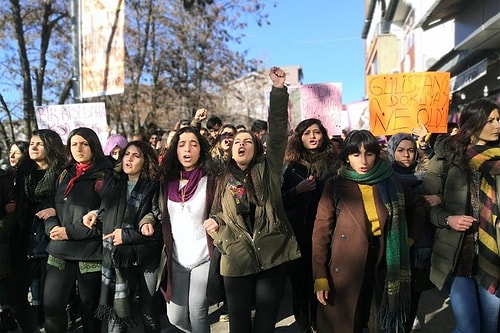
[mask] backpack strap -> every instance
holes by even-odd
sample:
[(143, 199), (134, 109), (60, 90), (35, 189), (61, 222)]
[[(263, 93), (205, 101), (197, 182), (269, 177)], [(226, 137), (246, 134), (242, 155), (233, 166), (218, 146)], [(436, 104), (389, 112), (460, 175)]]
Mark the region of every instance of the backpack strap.
[[(97, 172), (97, 176), (95, 180), (95, 191), (98, 193), (100, 193), (104, 182), (106, 172), (104, 171), (106, 170), (101, 170)], [(60, 185), (62, 181), (68, 173), (67, 169), (64, 169), (61, 173), (58, 178), (58, 185)]]
[(60, 185), (62, 181), (67, 174), (68, 173), (67, 169), (64, 169), (61, 173), (58, 178), (58, 185)]

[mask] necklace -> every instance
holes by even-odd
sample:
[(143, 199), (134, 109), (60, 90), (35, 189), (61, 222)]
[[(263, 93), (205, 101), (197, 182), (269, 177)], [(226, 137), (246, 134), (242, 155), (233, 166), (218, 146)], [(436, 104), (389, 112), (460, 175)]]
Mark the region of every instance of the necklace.
[(185, 187), (184, 185), (181, 189), (181, 201), (182, 199), (181, 206), (181, 210), (184, 210), (185, 202)]
[[(188, 179), (184, 180), (182, 176), (182, 172), (181, 170), (180, 177), (180, 186), (182, 186), (181, 189), (181, 210), (184, 210), (185, 203), (185, 199), (186, 195), (185, 193), (188, 180)], [(184, 182), (185, 180), (185, 184)]]

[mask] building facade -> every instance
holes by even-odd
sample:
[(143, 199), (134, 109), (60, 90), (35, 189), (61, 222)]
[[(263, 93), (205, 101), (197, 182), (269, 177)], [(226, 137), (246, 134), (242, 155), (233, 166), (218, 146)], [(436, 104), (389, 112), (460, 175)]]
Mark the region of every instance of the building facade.
[[(224, 109), (224, 120), (233, 124), (243, 124), (247, 126), (257, 119), (267, 121), (269, 100), (270, 85), (270, 81), (268, 73), (260, 72), (253, 72), (236, 80), (229, 82), (228, 86), (230, 93), (226, 94), (223, 101)], [(280, 67), (287, 73), (287, 80), (286, 84), (289, 86), (296, 86), (302, 84), (303, 73), (301, 66), (295, 65), (293, 66), (284, 66)]]
[(450, 72), (450, 115), (458, 112), (464, 104), (474, 99), (485, 97), (497, 100), (500, 94), (500, 0), (414, 0), (365, 0), (365, 22), (362, 34), (366, 47), (365, 75), (402, 72), (438, 71)]

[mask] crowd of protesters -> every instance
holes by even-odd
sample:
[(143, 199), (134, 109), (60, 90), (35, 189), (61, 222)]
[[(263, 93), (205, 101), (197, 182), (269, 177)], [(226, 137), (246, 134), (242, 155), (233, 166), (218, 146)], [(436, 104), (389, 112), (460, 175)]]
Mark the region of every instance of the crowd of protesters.
[(87, 127), (74, 128), (64, 144), (56, 132), (46, 129), (34, 130), (28, 142), (16, 141), (10, 145), (5, 168), (0, 169), (0, 327), (2, 333), (19, 329), (23, 332), (67, 332), (77, 319), (85, 332), (126, 332), (129, 327), (140, 324), (143, 332), (161, 332), (162, 315), (181, 332), (210, 333), (209, 306), (220, 302), (231, 333), (273, 333), (286, 283), (290, 282), (297, 333), (408, 332), (422, 328), (417, 313), (421, 292), (436, 287), (449, 293), (456, 326), (453, 332), (498, 333), (500, 306), (500, 145), (500, 109), (496, 103), (482, 98), (464, 106), (457, 124), (449, 124), (449, 134), (429, 134), (422, 124), (409, 133), (398, 133), (382, 139), (365, 130), (355, 130), (332, 137), (319, 119), (307, 118), (290, 130), (285, 71), (274, 66), (268, 73), (272, 84), (268, 121), (256, 120), (249, 130), (242, 125), (227, 123), (204, 108), (197, 110), (192, 120), (181, 120), (173, 131), (156, 131), (149, 136), (112, 134), (102, 146), (96, 133)]

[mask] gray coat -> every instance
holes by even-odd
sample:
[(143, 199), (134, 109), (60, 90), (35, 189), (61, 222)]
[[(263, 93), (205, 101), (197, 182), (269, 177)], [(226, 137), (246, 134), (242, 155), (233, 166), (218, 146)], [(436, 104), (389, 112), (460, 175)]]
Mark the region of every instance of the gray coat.
[(454, 270), (457, 263), (458, 257), (465, 233), (456, 231), (447, 227), (444, 220), (451, 215), (469, 215), (467, 209), (469, 186), (466, 175), (456, 166), (449, 164), (450, 157), (446, 155), (444, 151), (437, 151), (431, 160), (430, 164), (422, 185), (422, 192), (425, 194), (442, 194), (442, 204), (437, 206), (431, 207), (430, 214), (430, 220), (432, 224), (436, 226), (435, 238), (431, 260), (431, 269), (430, 278), (436, 287), (441, 290)]

